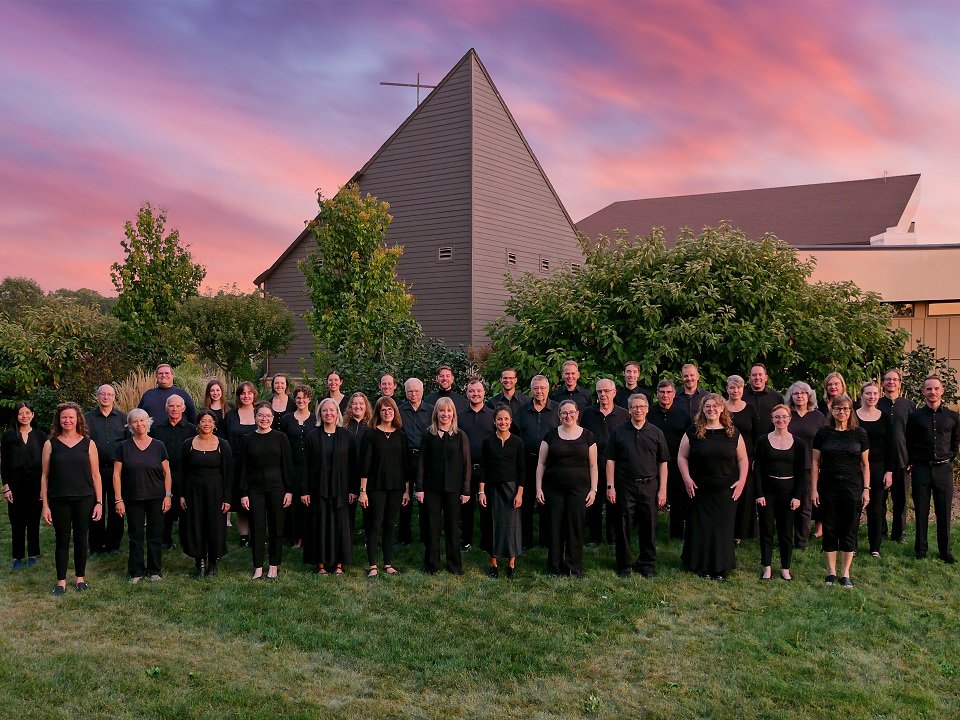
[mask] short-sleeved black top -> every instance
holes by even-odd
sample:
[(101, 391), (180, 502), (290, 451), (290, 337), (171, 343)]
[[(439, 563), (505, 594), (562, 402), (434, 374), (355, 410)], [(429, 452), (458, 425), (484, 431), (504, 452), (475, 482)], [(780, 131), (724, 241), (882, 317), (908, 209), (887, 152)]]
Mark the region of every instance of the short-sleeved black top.
[(140, 450), (132, 437), (124, 441), (118, 446), (115, 460), (122, 463), (121, 476), (121, 489), (123, 500), (132, 502), (161, 499), (166, 495), (162, 462), (169, 459), (165, 443), (153, 438), (145, 450)]
[(606, 459), (615, 462), (615, 480), (619, 482), (657, 477), (660, 464), (670, 462), (670, 453), (664, 433), (656, 426), (647, 421), (639, 430), (633, 426), (633, 422), (629, 421), (615, 428), (608, 442), (606, 450)]
[(594, 434), (584, 428), (580, 437), (573, 440), (565, 440), (559, 436), (558, 428), (552, 428), (543, 440), (548, 447), (543, 483), (545, 487), (590, 490), (589, 448), (596, 444)]
[(863, 479), (860, 456), (863, 452), (869, 450), (870, 445), (868, 436), (864, 428), (858, 427), (851, 431), (843, 431), (828, 427), (823, 427), (817, 433), (813, 442), (813, 449), (820, 451), (820, 468), (819, 483), (823, 483), (847, 486), (863, 486)]

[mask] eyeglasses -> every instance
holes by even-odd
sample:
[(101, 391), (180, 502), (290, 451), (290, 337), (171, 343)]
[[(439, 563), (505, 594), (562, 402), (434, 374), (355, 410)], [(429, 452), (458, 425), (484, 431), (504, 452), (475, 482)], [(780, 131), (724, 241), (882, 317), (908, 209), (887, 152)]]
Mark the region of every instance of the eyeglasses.
[(560, 418), (561, 417), (572, 417), (576, 416), (577, 412), (578, 411), (564, 411), (559, 413)]
[(842, 412), (850, 413), (852, 409), (848, 406), (842, 406), (840, 407), (836, 407), (832, 408), (833, 412), (839, 413)]
[(773, 416), (772, 419), (774, 421), (786, 421), (790, 420), (790, 416), (782, 415), (780, 416)]
[(268, 414), (258, 413), (256, 416), (257, 419), (272, 419), (272, 414)]

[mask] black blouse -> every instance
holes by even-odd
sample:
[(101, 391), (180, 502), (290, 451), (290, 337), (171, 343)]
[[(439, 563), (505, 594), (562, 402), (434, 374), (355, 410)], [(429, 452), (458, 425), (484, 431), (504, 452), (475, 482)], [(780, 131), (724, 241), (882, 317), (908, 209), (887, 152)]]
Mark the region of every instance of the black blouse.
[(306, 469), (304, 486), (300, 491), (300, 495), (314, 495), (328, 500), (338, 507), (348, 504), (348, 495), (359, 493), (359, 478), (356, 447), (352, 434), (344, 428), (338, 427), (333, 434), (328, 433), (321, 427), (317, 427), (308, 435), (305, 450)]
[(480, 463), (481, 476), (480, 481), (486, 485), (493, 485), (515, 483), (522, 483), (525, 476), (525, 454), (523, 442), (517, 435), (511, 434), (504, 443), (495, 434), (485, 438), (482, 444)]
[(469, 440), (464, 432), (457, 432), (456, 436), (449, 433), (437, 435), (427, 431), (421, 439), (421, 456), (416, 483), (416, 491), (458, 493), (462, 495), (470, 495), (471, 467), (471, 458)]
[(791, 448), (785, 451), (773, 448), (770, 443), (768, 434), (763, 434), (757, 441), (754, 448), (754, 478), (757, 498), (764, 497), (764, 484), (770, 476), (781, 478), (787, 477), (792, 478), (792, 490), (791, 497), (799, 499), (806, 493), (805, 482), (806, 451), (804, 445), (795, 437)]
[(89, 437), (84, 437), (72, 448), (63, 443), (58, 437), (53, 437), (49, 439), (51, 446), (47, 478), (47, 498), (74, 497), (87, 497), (95, 494), (93, 478), (89, 454), (91, 441)]
[(264, 433), (254, 432), (244, 436), (241, 441), (239, 493), (242, 498), (253, 492), (260, 494), (275, 491), (292, 492), (294, 481), (290, 444), (286, 435), (278, 431), (271, 431)]
[(584, 428), (579, 438), (567, 440), (560, 437), (558, 428), (553, 428), (546, 436), (543, 441), (548, 447), (542, 486), (569, 489), (580, 489), (589, 490), (591, 486), (589, 467), (589, 448), (596, 445), (594, 434)]
[(6, 432), (0, 441), (0, 473), (3, 483), (10, 483), (22, 479), (28, 479), (39, 480), (42, 469), (42, 455), (43, 445), (47, 438), (46, 434), (40, 430), (31, 428), (25, 443), (18, 429), (12, 429)]
[(870, 448), (869, 439), (865, 430), (859, 427), (849, 431), (843, 431), (828, 427), (823, 427), (814, 438), (813, 448), (820, 451), (820, 468), (819, 483), (847, 486), (863, 486), (863, 477), (861, 466), (861, 454)]
[(131, 502), (161, 499), (165, 496), (165, 475), (162, 463), (168, 460), (167, 448), (162, 441), (152, 438), (147, 448), (141, 451), (134, 439), (130, 438), (121, 443), (117, 450), (115, 461), (122, 463), (121, 474), (121, 484), (122, 496), (125, 501)]
[(376, 427), (365, 434), (361, 446), (360, 476), (367, 478), (366, 490), (370, 492), (383, 491), (401, 491), (407, 489), (407, 484), (410, 480), (408, 441), (406, 435), (401, 428), (388, 434)]

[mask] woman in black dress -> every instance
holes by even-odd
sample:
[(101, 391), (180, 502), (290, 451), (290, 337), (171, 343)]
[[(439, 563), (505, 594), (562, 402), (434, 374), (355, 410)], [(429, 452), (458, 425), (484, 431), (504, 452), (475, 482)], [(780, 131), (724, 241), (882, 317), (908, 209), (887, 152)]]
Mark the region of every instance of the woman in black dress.
[[(127, 518), (129, 543), (128, 568), (130, 582), (136, 584), (146, 575), (153, 582), (161, 581), (164, 516), (170, 509), (172, 502), (172, 479), (167, 451), (164, 443), (149, 436), (152, 419), (146, 411), (137, 408), (127, 414), (127, 425), (132, 437), (119, 444), (114, 461), (113, 480), (116, 510), (120, 516)], [(143, 556), (146, 549), (146, 564)]]
[(384, 573), (397, 576), (399, 572), (393, 565), (394, 528), (400, 508), (409, 505), (410, 462), (407, 437), (402, 428), (402, 419), (395, 401), (390, 397), (382, 397), (377, 400), (369, 431), (365, 436), (360, 447), (360, 479), (359, 502), (366, 512), (366, 543), (369, 566), (367, 575), (374, 578), (378, 573), (377, 558), (382, 544)]
[(871, 497), (866, 509), (870, 555), (875, 558), (880, 558), (880, 549), (884, 531), (887, 493), (893, 482), (895, 440), (890, 417), (879, 409), (878, 404), (881, 394), (880, 388), (876, 382), (870, 381), (862, 385), (860, 393), (860, 406), (856, 411), (859, 426), (866, 431), (869, 441), (869, 462)]
[(25, 565), (31, 568), (37, 564), (40, 553), (40, 522), (42, 506), (40, 498), (40, 487), (43, 447), (47, 437), (44, 432), (32, 427), (34, 412), (26, 402), (19, 402), (14, 407), (16, 426), (4, 434), (0, 443), (0, 477), (2, 481), (2, 494), (7, 503), (12, 536), (12, 569), (17, 570)]
[(328, 574), (330, 567), (336, 575), (343, 575), (343, 565), (352, 562), (352, 542), (351, 505), (356, 501), (359, 483), (356, 448), (352, 434), (340, 425), (342, 421), (338, 403), (333, 398), (323, 398), (317, 409), (318, 425), (307, 437), (305, 451), (306, 468), (305, 482), (300, 491), (301, 502), (308, 510), (303, 559), (306, 564), (315, 566), (319, 574)]
[[(370, 422), (373, 415), (371, 405), (366, 395), (361, 392), (355, 392), (348, 398), (347, 409), (343, 415), (341, 425), (353, 435), (358, 456), (363, 443), (364, 437), (370, 429)], [(361, 513), (361, 530), (366, 527), (366, 515), (359, 503), (354, 503), (350, 509), (350, 521), (351, 529), (356, 528), (358, 511)]]
[(510, 559), (505, 576), (512, 577), (515, 571), (515, 560), (522, 550), (522, 541), (520, 511), (522, 503), (523, 488), (522, 484), (525, 476), (524, 445), (519, 437), (510, 433), (513, 418), (509, 406), (501, 405), (495, 411), (495, 434), (484, 439), (481, 450), (478, 500), (482, 508), (490, 508), (492, 524), (492, 546), (486, 549), (491, 557), (487, 576), (495, 579), (499, 577), (498, 557)]
[(225, 439), (226, 435), (226, 429), (224, 426), (224, 422), (231, 409), (231, 405), (227, 402), (223, 382), (218, 378), (212, 378), (207, 383), (204, 394), (203, 407), (211, 411), (214, 415), (217, 427), (216, 433)]
[(804, 492), (806, 451), (802, 443), (788, 431), (791, 415), (790, 409), (785, 404), (778, 404), (773, 409), (771, 417), (774, 427), (773, 431), (760, 437), (755, 444), (753, 473), (759, 509), (762, 579), (769, 580), (772, 575), (772, 561), (774, 529), (777, 535), (781, 565), (781, 578), (792, 581), (791, 568), (794, 534), (794, 513), (799, 507)]
[(822, 533), (819, 520), (819, 509), (814, 512), (810, 494), (810, 470), (812, 462), (813, 440), (817, 432), (827, 423), (824, 414), (818, 411), (816, 394), (808, 382), (798, 381), (792, 384), (786, 394), (784, 403), (792, 412), (788, 430), (803, 446), (805, 453), (804, 479), (802, 484), (803, 492), (800, 506), (794, 515), (794, 549), (805, 549), (811, 533), (811, 523), (816, 520), (817, 526), (815, 536), (820, 537)]
[(258, 397), (257, 387), (251, 382), (245, 380), (237, 387), (235, 395), (236, 406), (228, 412), (224, 422), (224, 431), (219, 433), (222, 437), (226, 437), (236, 461), (234, 467), (233, 489), (234, 495), (230, 501), (236, 515), (240, 547), (247, 547), (249, 543), (249, 516), (246, 510), (241, 506), (239, 492), (240, 485), (239, 481), (240, 465), (239, 460), (242, 449), (241, 443), (243, 437), (256, 431), (255, 409)]
[(180, 539), (184, 553), (194, 558), (198, 577), (203, 575), (216, 576), (218, 559), (226, 553), (226, 517), (230, 510), (233, 470), (232, 452), (228, 443), (216, 435), (216, 417), (213, 411), (205, 408), (197, 415), (197, 435), (185, 442), (182, 449), (182, 494), (179, 500), (181, 508), (184, 512), (179, 524)]
[(284, 509), (291, 505), (294, 480), (290, 444), (285, 434), (272, 429), (273, 412), (269, 402), (262, 402), (255, 407), (256, 428), (255, 432), (244, 435), (241, 441), (239, 487), (240, 501), (243, 508), (249, 512), (250, 526), (250, 543), (254, 568), (252, 579), (257, 580), (263, 578), (264, 540), (268, 545), (268, 567), (267, 578), (271, 580), (278, 578), (282, 555)]
[[(732, 375), (727, 378), (727, 395), (726, 406), (735, 428), (741, 433), (752, 468), (754, 445), (755, 438), (768, 426), (758, 418), (756, 409), (743, 400), (745, 381), (740, 375)], [(748, 471), (746, 484), (743, 492), (737, 501), (734, 531), (735, 543), (739, 545), (741, 539), (757, 537), (757, 505), (752, 472)]]
[[(317, 426), (310, 409), (313, 392), (311, 387), (299, 383), (294, 389), (295, 411), (284, 416), (277, 429), (287, 435), (291, 448), (295, 489), (303, 486), (306, 469), (305, 450), (307, 437)], [(301, 548), (306, 526), (307, 508), (301, 502), (293, 502), (286, 511), (284, 524), (286, 538), (293, 548)]]
[(857, 536), (862, 508), (868, 505), (870, 496), (869, 439), (865, 430), (859, 427), (852, 400), (844, 394), (833, 399), (827, 426), (818, 431), (813, 444), (813, 460), (811, 474), (811, 496), (813, 505), (821, 508), (823, 531), (822, 545), (828, 572), (825, 583), (832, 585), (837, 582), (837, 557), (839, 551), (841, 587), (853, 588), (850, 570), (857, 547)]
[(564, 400), (559, 407), (560, 426), (549, 431), (540, 445), (536, 475), (537, 501), (546, 508), (548, 528), (548, 547), (547, 570), (549, 574), (582, 577), (583, 527), (586, 510), (596, 499), (598, 482), (597, 449), (594, 434), (578, 425), (579, 412), (577, 404), (572, 400)]
[(98, 521), (102, 514), (102, 489), (97, 448), (87, 434), (85, 419), (77, 403), (68, 402), (58, 405), (55, 410), (51, 437), (43, 444), (40, 495), (44, 522), (54, 527), (56, 542), (55, 555), (57, 582), (51, 593), (59, 597), (65, 593), (71, 531), (73, 535), (76, 580), (75, 587), (79, 591), (90, 589), (85, 580), (90, 520)]
[(457, 412), (454, 402), (448, 397), (440, 397), (434, 406), (431, 423), (420, 444), (420, 462), (417, 473), (416, 498), (421, 505), (424, 552), (424, 571), (432, 576), (439, 570), (441, 515), (444, 528), (447, 570), (453, 575), (462, 575), (460, 536), (460, 506), (470, 500), (471, 461), (469, 440), (457, 425)]
[(288, 382), (286, 375), (277, 373), (273, 378), (271, 383), (271, 387), (273, 394), (270, 403), (274, 416), (274, 428), (278, 429), (281, 421), (288, 414), (294, 412), (295, 408), (295, 398), (287, 394)]
[(736, 566), (734, 535), (736, 502), (742, 493), (746, 480), (749, 462), (744, 441), (735, 427), (722, 399), (718, 394), (710, 393), (705, 396), (690, 428), (685, 433), (679, 449), (678, 464), (691, 504), (690, 522), (685, 536), (681, 559), (686, 568), (703, 576), (722, 581)]

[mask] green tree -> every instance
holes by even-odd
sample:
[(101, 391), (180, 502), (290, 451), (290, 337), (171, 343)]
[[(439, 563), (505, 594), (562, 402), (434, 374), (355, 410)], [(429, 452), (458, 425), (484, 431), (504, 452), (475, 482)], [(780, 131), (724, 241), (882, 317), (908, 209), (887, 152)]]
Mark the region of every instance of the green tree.
[(104, 296), (94, 290), (87, 288), (82, 288), (74, 290), (62, 288), (50, 293), (47, 297), (69, 300), (79, 304), (97, 309), (104, 314), (110, 314), (117, 301), (116, 297), (110, 297)]
[(547, 278), (530, 275), (506, 279), (510, 294), (505, 317), (488, 328), (494, 345), (488, 368), (514, 365), (526, 377), (544, 371), (556, 379), (565, 358), (578, 360), (585, 380), (618, 373), (628, 358), (640, 362), (642, 381), (650, 383), (661, 377), (677, 377), (682, 363), (697, 362), (706, 387), (721, 388), (728, 373), (746, 374), (752, 361), (764, 361), (771, 370), (771, 384), (782, 388), (798, 378), (819, 385), (827, 372), (839, 369), (852, 384), (900, 363), (906, 332), (889, 327), (890, 312), (877, 294), (860, 291), (853, 283), (808, 283), (814, 264), (800, 260), (793, 248), (770, 235), (751, 242), (742, 232), (725, 225), (706, 229), (698, 236), (686, 230), (671, 250), (665, 247), (661, 230), (631, 243), (622, 234), (613, 241), (581, 239), (586, 259), (584, 267), (564, 269)]
[(943, 401), (948, 404), (955, 404), (960, 398), (958, 394), (958, 384), (956, 371), (945, 357), (936, 357), (932, 348), (918, 339), (917, 347), (905, 354), (901, 368), (903, 376), (903, 382), (901, 390), (902, 395), (919, 405), (924, 402), (922, 391), (924, 380), (931, 375), (937, 376), (942, 380), (944, 388)]
[(0, 284), (0, 315), (15, 320), (18, 313), (27, 308), (39, 306), (44, 300), (44, 292), (35, 280), (23, 277), (7, 277)]
[(310, 225), (315, 235), (317, 249), (298, 264), (304, 275), (312, 309), (303, 316), (317, 343), (315, 363), (318, 368), (328, 367), (336, 357), (345, 355), (359, 359), (366, 358), (371, 365), (397, 365), (421, 336), (419, 326), (412, 313), (414, 298), (396, 275), (396, 268), (403, 251), (402, 246), (387, 247), (385, 236), (392, 218), (388, 212), (389, 205), (370, 195), (362, 196), (357, 184), (348, 184), (334, 198), (326, 199), (318, 192), (319, 215)]
[(195, 263), (187, 247), (182, 244), (178, 230), (166, 231), (167, 215), (164, 209), (154, 209), (150, 203), (145, 203), (139, 210), (135, 223), (127, 221), (124, 228), (125, 239), (120, 242), (126, 257), (123, 263), (113, 263), (110, 276), (119, 295), (113, 312), (123, 323), (137, 360), (149, 367), (161, 361), (176, 362), (183, 358), (184, 343), (176, 325), (178, 305), (196, 295), (207, 270)]
[(229, 291), (221, 290), (215, 294), (204, 294), (187, 300), (181, 307), (180, 315), (183, 323), (190, 331), (200, 355), (218, 365), (228, 374), (242, 378), (258, 377), (265, 355), (283, 353), (294, 339), (294, 317), (280, 299), (269, 295), (263, 296), (258, 292), (242, 293), (235, 286)]

